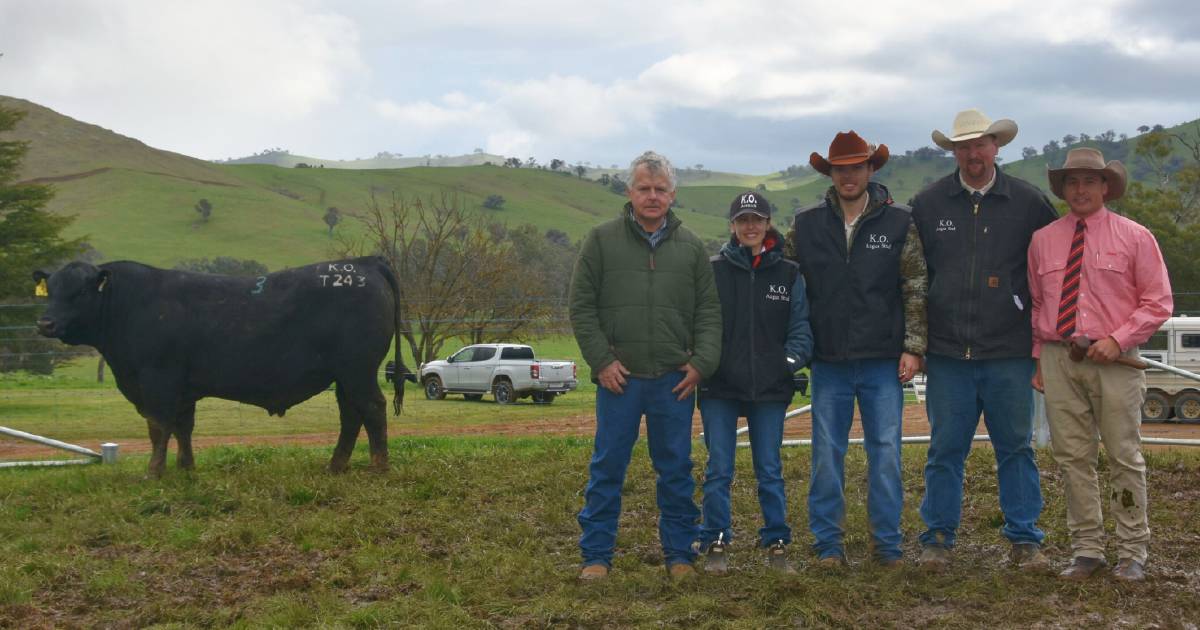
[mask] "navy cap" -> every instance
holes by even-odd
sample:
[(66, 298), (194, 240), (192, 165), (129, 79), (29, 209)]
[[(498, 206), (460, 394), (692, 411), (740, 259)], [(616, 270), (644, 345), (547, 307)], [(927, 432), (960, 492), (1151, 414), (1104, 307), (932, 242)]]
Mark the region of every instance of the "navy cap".
[(771, 204), (768, 199), (756, 192), (752, 191), (748, 191), (738, 195), (733, 201), (730, 207), (729, 217), (731, 221), (735, 219), (739, 216), (746, 213), (753, 213), (765, 218), (770, 218), (771, 214)]

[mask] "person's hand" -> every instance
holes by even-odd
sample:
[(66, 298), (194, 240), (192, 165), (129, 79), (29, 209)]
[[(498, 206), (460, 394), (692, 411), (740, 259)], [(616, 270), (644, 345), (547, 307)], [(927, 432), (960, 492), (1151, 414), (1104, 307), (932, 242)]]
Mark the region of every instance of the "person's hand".
[(630, 373), (618, 359), (601, 369), (597, 376), (597, 379), (600, 385), (611, 392), (618, 395), (623, 394), (623, 387), (627, 382), (625, 378)]
[(1040, 359), (1034, 361), (1036, 366), (1035, 372), (1031, 380), (1031, 385), (1036, 391), (1044, 393), (1044, 382), (1040, 363)]
[(1096, 363), (1103, 364), (1111, 363), (1120, 356), (1120, 348), (1116, 341), (1111, 336), (1095, 342), (1090, 345), (1087, 351), (1087, 358)]
[(685, 377), (670, 391), (677, 394), (677, 400), (683, 400), (692, 394), (702, 379), (701, 374), (689, 362), (679, 368), (679, 371), (685, 372)]
[(900, 357), (898, 368), (898, 378), (901, 383), (908, 383), (922, 367), (920, 358), (916, 355), (905, 352)]

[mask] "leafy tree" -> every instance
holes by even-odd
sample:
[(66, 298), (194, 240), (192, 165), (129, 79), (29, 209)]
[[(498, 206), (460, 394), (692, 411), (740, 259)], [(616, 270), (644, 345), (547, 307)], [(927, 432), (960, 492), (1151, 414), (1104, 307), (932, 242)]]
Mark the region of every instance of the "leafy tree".
[(519, 168), (523, 165), (520, 159), (515, 157), (510, 157), (505, 160), (504, 165), (505, 167), (514, 168)]
[(604, 172), (597, 180), (599, 184), (606, 187), (610, 185), (611, 181), (610, 175)]
[(1079, 136), (1079, 142), (1081, 143), (1090, 141), (1092, 139), (1090, 135), (1086, 133), (1081, 133)]
[(1030, 159), (1035, 157), (1038, 155), (1038, 151), (1035, 147), (1027, 146), (1022, 149), (1022, 157), (1025, 159)]
[(574, 171), (578, 178), (582, 179), (587, 172), (587, 168), (581, 164), (574, 167)]
[(569, 236), (564, 232), (554, 228), (549, 228), (545, 234), (545, 238), (552, 243), (561, 247), (571, 247), (571, 242)]
[(1137, 131), (1141, 134), (1148, 133), (1146, 132), (1150, 131), (1150, 127), (1146, 125), (1142, 125), (1137, 128)]
[(1043, 154), (1049, 158), (1053, 154), (1057, 153), (1060, 149), (1059, 143), (1055, 140), (1050, 140), (1043, 148)]
[(205, 198), (201, 198), (194, 206), (195, 211), (200, 214), (202, 221), (209, 221), (213, 207), (211, 203)]
[[(53, 189), (46, 185), (16, 182), (21, 162), (28, 151), (28, 142), (0, 140), (0, 305), (0, 371), (25, 370), (43, 374), (51, 372), (55, 364), (67, 359), (58, 341), (38, 339), (33, 327), (39, 311), (32, 301), (34, 288), (30, 273), (38, 269), (49, 271), (83, 252), (86, 246), (83, 239), (65, 239), (61, 232), (72, 223), (73, 217), (52, 214), (44, 208), (53, 195)], [(0, 108), (0, 134), (11, 131), (26, 114), (14, 109)]]
[(561, 169), (566, 163), (562, 160), (557, 158), (553, 158), (550, 163), (550, 167), (552, 171), (557, 171)]
[(224, 256), (218, 256), (212, 259), (204, 258), (187, 259), (179, 261), (173, 268), (180, 270), (223, 275), (258, 277), (269, 274), (268, 267), (262, 263), (252, 259), (241, 259)]
[(765, 183), (760, 183), (756, 185), (755, 190), (761, 192), (765, 192), (767, 191), (767, 187)]
[(1064, 147), (1069, 146), (1075, 144), (1078, 140), (1078, 138), (1072, 134), (1066, 134), (1062, 139), (1062, 143)]
[(490, 194), (482, 204), (484, 208), (493, 209), (497, 210), (502, 208), (506, 200), (501, 196), (497, 194)]
[(323, 217), (323, 221), (328, 227), (329, 235), (332, 236), (334, 227), (341, 221), (341, 214), (338, 208), (334, 207), (328, 207)]

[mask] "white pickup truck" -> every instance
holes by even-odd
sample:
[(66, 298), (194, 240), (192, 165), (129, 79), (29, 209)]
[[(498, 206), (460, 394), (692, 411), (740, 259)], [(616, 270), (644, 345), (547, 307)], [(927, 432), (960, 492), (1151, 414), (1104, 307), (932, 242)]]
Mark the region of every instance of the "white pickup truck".
[(556, 396), (577, 389), (576, 363), (566, 360), (537, 360), (531, 347), (527, 345), (503, 344), (479, 344), (463, 348), (446, 359), (421, 364), (418, 372), (427, 400), (442, 400), (447, 393), (462, 393), (467, 400), (480, 400), (485, 393), (491, 392), (497, 403), (508, 404), (527, 396), (540, 403), (551, 403)]

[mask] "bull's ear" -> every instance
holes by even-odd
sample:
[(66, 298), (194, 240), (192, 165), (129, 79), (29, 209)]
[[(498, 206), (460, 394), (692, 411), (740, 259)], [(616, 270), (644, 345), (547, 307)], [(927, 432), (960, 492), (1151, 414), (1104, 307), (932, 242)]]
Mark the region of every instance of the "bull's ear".
[(111, 271), (105, 269), (100, 271), (97, 277), (97, 292), (103, 292), (110, 281), (111, 275)]

